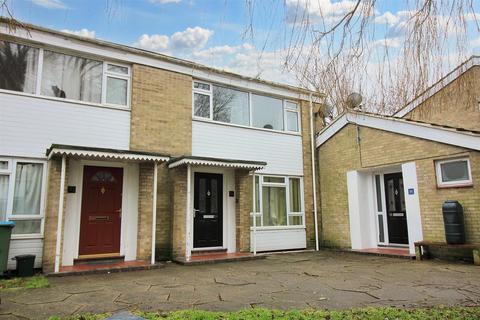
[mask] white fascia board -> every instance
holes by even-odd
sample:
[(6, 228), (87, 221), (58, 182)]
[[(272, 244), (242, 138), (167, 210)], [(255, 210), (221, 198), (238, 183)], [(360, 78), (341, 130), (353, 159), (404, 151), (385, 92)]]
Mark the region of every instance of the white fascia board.
[(410, 102), (400, 110), (393, 115), (396, 117), (403, 117), (429, 98), (448, 85), (473, 66), (480, 65), (480, 57), (474, 56), (468, 60), (464, 63), (451, 72), (419, 96)]
[(322, 131), (319, 134), (316, 138), (316, 145), (317, 149), (319, 147), (328, 140), (347, 124), (348, 124), (348, 120), (345, 113), (343, 115), (336, 119), (335, 119), (333, 123), (332, 123)]
[[(285, 88), (249, 80), (226, 73), (224, 74), (220, 71), (197, 69), (196, 63), (185, 61), (185, 64), (191, 63), (191, 66), (182, 65), (180, 60), (178, 64), (158, 58), (149, 57), (147, 53), (133, 53), (126, 50), (122, 50), (120, 44), (118, 49), (80, 40), (72, 37), (56, 35), (33, 29), (26, 31), (20, 28), (12, 32), (7, 32), (4, 25), (0, 25), (0, 35), (2, 34), (23, 39), (28, 42), (34, 42), (55, 48), (59, 48), (101, 57), (107, 61), (118, 61), (126, 63), (132, 63), (145, 65), (178, 73), (189, 75), (196, 79), (214, 82), (232, 86), (251, 91), (261, 92), (293, 99), (310, 100), (310, 95)], [(316, 101), (321, 101), (317, 96)]]
[(91, 157), (105, 159), (112, 159), (132, 161), (143, 161), (164, 162), (168, 161), (170, 157), (157, 156), (145, 154), (121, 153), (98, 151), (83, 150), (69, 149), (53, 148), (48, 157), (49, 160), (53, 155), (79, 156), (80, 157)]
[(414, 137), (446, 144), (476, 150), (480, 150), (480, 136), (455, 131), (451, 130), (438, 128), (425, 124), (409, 122), (401, 119), (385, 118), (364, 114), (350, 113), (346, 113), (324, 130), (316, 139), (316, 146), (319, 147), (349, 123), (390, 132)]

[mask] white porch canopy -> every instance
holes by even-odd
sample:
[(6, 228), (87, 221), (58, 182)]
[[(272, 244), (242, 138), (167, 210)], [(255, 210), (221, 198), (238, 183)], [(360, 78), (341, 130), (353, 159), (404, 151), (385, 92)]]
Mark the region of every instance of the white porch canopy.
[(49, 160), (54, 156), (58, 156), (62, 158), (60, 185), (57, 228), (54, 273), (60, 272), (60, 262), (63, 224), (64, 202), (64, 192), (66, 180), (66, 161), (67, 157), (75, 157), (102, 160), (119, 160), (145, 162), (153, 162), (154, 166), (152, 193), (152, 236), (151, 259), (151, 264), (155, 264), (155, 248), (156, 226), (157, 190), (157, 183), (158, 163), (169, 161), (169, 156), (157, 153), (101, 148), (78, 146), (54, 144), (46, 150), (46, 155)]
[(203, 166), (222, 167), (243, 169), (252, 170), (259, 170), (264, 169), (267, 164), (267, 162), (257, 161), (226, 159), (213, 158), (207, 157), (189, 156), (185, 156), (180, 158), (172, 159), (169, 163), (169, 168), (173, 168), (184, 165)]

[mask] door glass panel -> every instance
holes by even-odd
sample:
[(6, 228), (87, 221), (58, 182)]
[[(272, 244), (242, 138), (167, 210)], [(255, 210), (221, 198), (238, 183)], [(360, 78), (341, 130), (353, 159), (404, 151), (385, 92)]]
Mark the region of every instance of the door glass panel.
[(211, 208), (211, 212), (209, 213), (216, 214), (218, 213), (218, 190), (217, 181), (216, 179), (212, 179), (211, 182), (211, 188), (210, 193), (211, 193), (210, 198)]
[(379, 241), (380, 243), (384, 243), (385, 241), (384, 228), (383, 219), (383, 215), (378, 215), (378, 219), (379, 237)]
[(401, 211), (405, 211), (406, 210), (405, 205), (404, 186), (403, 183), (403, 178), (400, 178), (399, 181), (399, 189), (400, 205), (400, 209)]
[(199, 182), (198, 201), (198, 208), (195, 209), (197, 209), (204, 213), (206, 212), (206, 179), (202, 178), (199, 178)]
[(394, 183), (393, 179), (389, 179), (387, 182), (387, 191), (386, 189), (387, 195), (387, 199), (388, 203), (387, 204), (389, 212), (393, 212), (396, 210), (395, 203), (395, 192)]
[(375, 175), (375, 184), (376, 192), (377, 210), (378, 212), (382, 212), (382, 205), (381, 190), (380, 179), (380, 175)]

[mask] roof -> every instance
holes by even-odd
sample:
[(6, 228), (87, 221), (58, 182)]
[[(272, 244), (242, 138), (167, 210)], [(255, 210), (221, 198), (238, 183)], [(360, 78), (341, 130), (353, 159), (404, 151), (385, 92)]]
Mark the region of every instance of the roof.
[(319, 147), (327, 141), (348, 124), (354, 124), (390, 132), (414, 137), (480, 151), (480, 132), (460, 128), (413, 120), (391, 116), (380, 115), (371, 113), (350, 110), (337, 118), (320, 132), (316, 139), (316, 146)]
[(205, 166), (226, 167), (247, 169), (254, 170), (259, 170), (264, 168), (267, 164), (266, 162), (260, 161), (239, 160), (235, 159), (226, 159), (206, 157), (192, 156), (184, 156), (170, 160), (168, 163), (169, 168), (173, 168), (184, 165), (200, 165)]
[(468, 60), (464, 62), (434, 84), (418, 96), (404, 106), (398, 111), (393, 116), (399, 117), (403, 117), (429, 98), (431, 97), (448, 85), (458, 78), (467, 71), (473, 67), (480, 65), (480, 56), (471, 56)]
[[(102, 40), (83, 37), (73, 34), (55, 30), (27, 23), (21, 22), (21, 25), (27, 29), (27, 33), (31, 33), (31, 31), (37, 31), (65, 38), (69, 38), (86, 43), (123, 51), (156, 59), (197, 70), (202, 70), (210, 73), (214, 73), (236, 78), (238, 79), (284, 89), (307, 95), (311, 95), (324, 98), (325, 94), (294, 86), (246, 76), (216, 68), (211, 67), (183, 59), (177, 58), (156, 52)], [(8, 24), (11, 19), (0, 17), (0, 24)], [(17, 29), (21, 29), (21, 27), (17, 27)], [(32, 38), (31, 34), (28, 38)]]
[(167, 155), (158, 153), (140, 151), (126, 150), (103, 148), (80, 146), (57, 144), (52, 144), (50, 148), (47, 149), (46, 156), (50, 158), (55, 155), (61, 155), (87, 157), (106, 159), (115, 159), (137, 161), (149, 161), (162, 162), (167, 161), (171, 158)]

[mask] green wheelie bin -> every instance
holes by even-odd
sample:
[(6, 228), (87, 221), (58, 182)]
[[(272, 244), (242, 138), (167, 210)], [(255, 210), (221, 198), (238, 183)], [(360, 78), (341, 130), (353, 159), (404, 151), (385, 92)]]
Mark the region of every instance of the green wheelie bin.
[(0, 222), (0, 276), (4, 274), (4, 273), (7, 269), (8, 258), (10, 243), (12, 229), (15, 225), (15, 223), (13, 222), (8, 221), (4, 222)]

